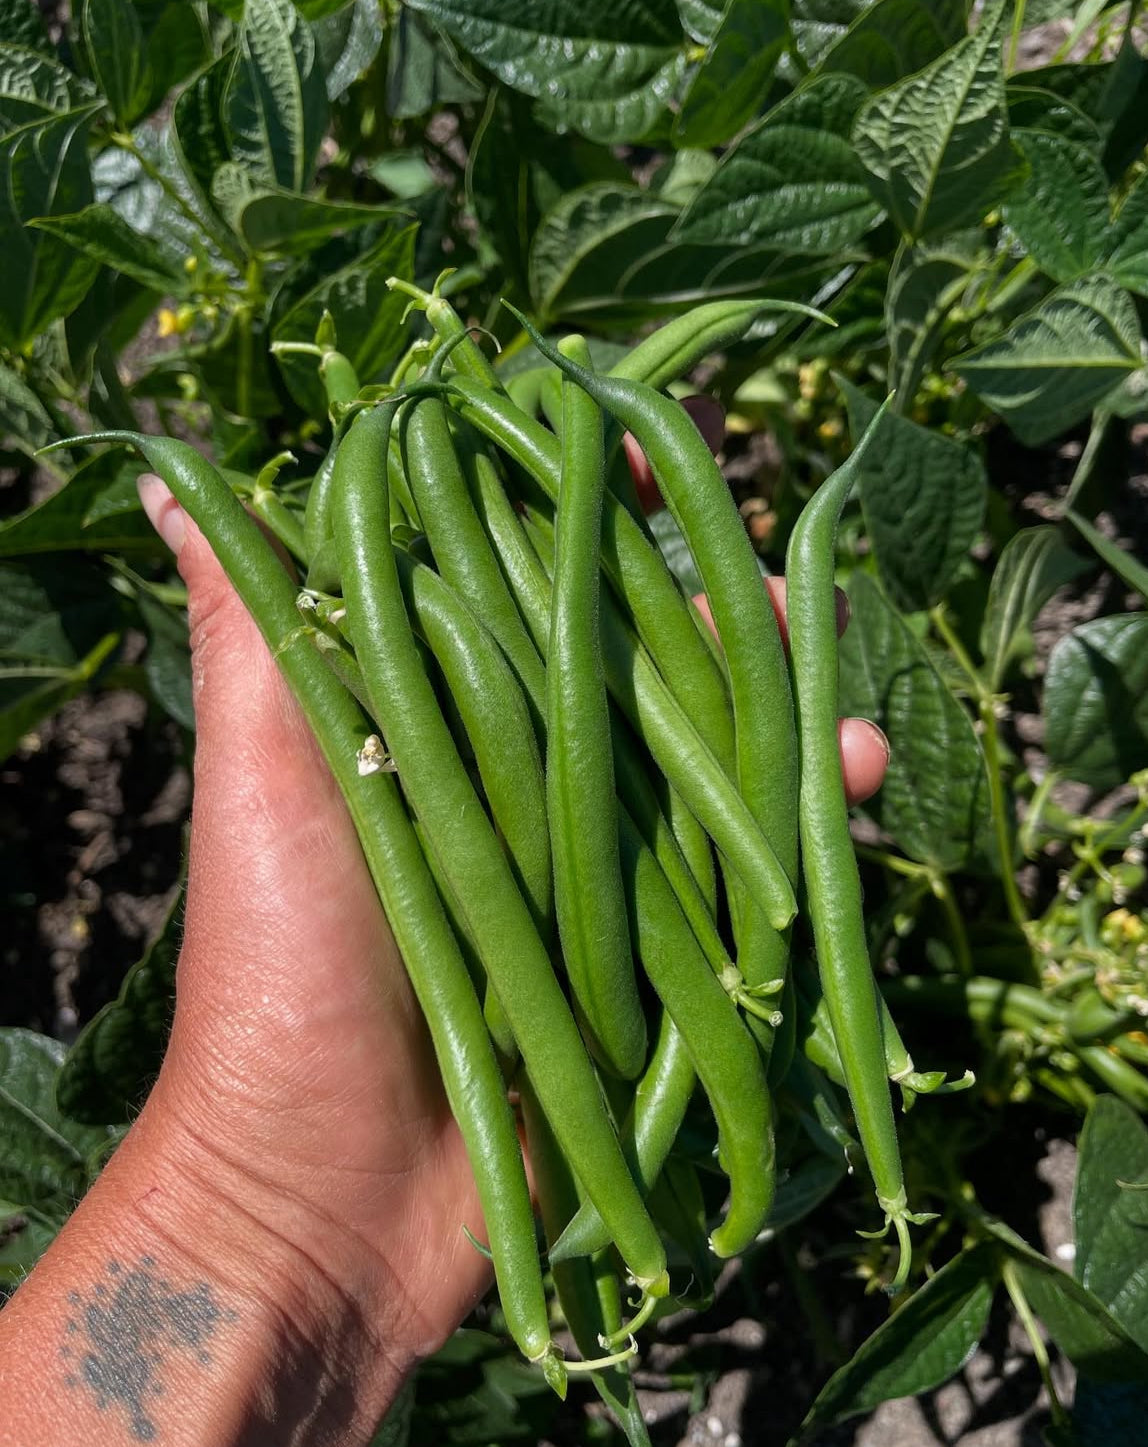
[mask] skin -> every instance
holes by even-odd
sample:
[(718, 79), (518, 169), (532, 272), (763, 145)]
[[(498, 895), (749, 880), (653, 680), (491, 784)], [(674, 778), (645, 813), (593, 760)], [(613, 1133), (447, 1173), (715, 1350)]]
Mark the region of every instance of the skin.
[[(67, 1447), (114, 1447), (149, 1440), (186, 1447), (364, 1444), (417, 1361), (440, 1345), (488, 1286), (489, 1268), (459, 1227), (485, 1238), (470, 1171), (437, 1077), (428, 1038), (340, 796), (268, 651), (204, 542), (157, 479), (141, 481), (147, 513), (174, 553), (190, 597), (197, 740), (187, 916), (172, 1040), (158, 1084), (127, 1138), (52, 1247), (0, 1315), (0, 1387), (8, 1429), (24, 1441)], [(92, 1303), (119, 1300), (117, 1282), (132, 1271), (149, 1279), (108, 1359), (123, 1362), (123, 1343), (151, 1331), (159, 1360), (147, 1368), (164, 1391), (141, 1406), (136, 1383), (123, 1377), (101, 1394), (62, 1348), (76, 1338), (81, 1362), (92, 1356)], [(858, 800), (880, 780), (888, 750), (873, 726), (847, 720), (842, 732), (847, 789)], [(189, 1298), (204, 1341), (194, 1351), (166, 1325)]]

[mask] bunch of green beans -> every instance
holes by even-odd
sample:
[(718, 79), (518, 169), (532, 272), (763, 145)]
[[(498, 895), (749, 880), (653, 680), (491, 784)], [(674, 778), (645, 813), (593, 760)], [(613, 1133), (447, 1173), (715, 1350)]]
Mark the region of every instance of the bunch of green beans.
[[(763, 311), (808, 309), (759, 300), (710, 302), (663, 326), (604, 374), (579, 335), (552, 345), (520, 317), (543, 360), (506, 384), (445, 298), (394, 280), (426, 314), (433, 335), (406, 354), (390, 386), (363, 389), (325, 326), (317, 352), (334, 434), (302, 510), (274, 485), (280, 457), (253, 481), (224, 476), (184, 443), (120, 432), (88, 439), (133, 444), (203, 530), (284, 671), (340, 784), (432, 1036), (445, 1088), (472, 1159), (505, 1323), (521, 1350), (563, 1392), (569, 1371), (588, 1370), (636, 1443), (645, 1439), (628, 1372), (636, 1330), (657, 1311), (704, 1296), (708, 1259), (742, 1254), (768, 1228), (776, 1190), (776, 1102), (797, 1099), (830, 1151), (859, 1140), (882, 1214), (900, 1246), (893, 1290), (910, 1271), (909, 1212), (894, 1120), (891, 1079), (916, 1094), (943, 1086), (940, 1075), (916, 1073), (877, 990), (869, 964), (838, 749), (834, 566), (836, 525), (876, 421), (845, 466), (817, 490), (794, 530), (788, 562), (789, 659), (755, 557), (722, 474), (687, 413), (660, 389), (745, 333)], [(623, 429), (640, 444), (704, 580), (720, 646), (668, 569), (641, 517), (619, 449)], [(801, 898), (818, 966), (790, 979), (790, 937)], [(553, 1340), (543, 1263), (583, 1360), (568, 1360)], [(518, 1100), (543, 1224), (540, 1246), (513, 1102)], [(714, 1157), (687, 1147), (699, 1119), (711, 1122)], [(302, 590), (240, 499), (292, 557)], [(534, 409), (557, 386), (548, 426)], [(621, 1309), (626, 1287), (637, 1289), (628, 1322)]]

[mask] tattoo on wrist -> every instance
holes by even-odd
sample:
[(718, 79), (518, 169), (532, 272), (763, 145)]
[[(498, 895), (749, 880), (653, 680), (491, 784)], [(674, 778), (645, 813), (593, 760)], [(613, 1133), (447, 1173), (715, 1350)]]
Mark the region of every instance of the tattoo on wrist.
[(100, 1410), (125, 1414), (132, 1439), (143, 1442), (160, 1440), (156, 1409), (165, 1391), (165, 1370), (173, 1354), (189, 1356), (205, 1370), (211, 1368), (210, 1342), (224, 1326), (237, 1320), (239, 1314), (219, 1303), (210, 1285), (202, 1281), (181, 1291), (158, 1273), (154, 1257), (142, 1256), (135, 1267), (127, 1268), (115, 1259), (107, 1262), (107, 1279), (85, 1293), (74, 1291), (67, 1294), (70, 1310), (60, 1354), (66, 1370), (65, 1385), (88, 1396)]

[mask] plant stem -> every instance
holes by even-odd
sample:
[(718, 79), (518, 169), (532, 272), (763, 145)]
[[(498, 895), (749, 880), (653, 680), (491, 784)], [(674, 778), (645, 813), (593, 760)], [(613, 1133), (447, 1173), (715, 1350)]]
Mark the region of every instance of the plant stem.
[(1049, 1398), (1050, 1413), (1057, 1431), (1067, 1431), (1070, 1425), (1069, 1416), (1059, 1398), (1051, 1373), (1048, 1352), (1035, 1317), (1025, 1295), (1012, 1261), (1005, 1260), (1001, 1269), (1002, 1280), (1032, 1347), (1033, 1355)]
[(930, 885), (944, 912), (951, 935), (958, 972), (964, 978), (971, 978), (973, 973), (973, 962), (965, 923), (957, 906), (949, 877), (940, 870), (930, 872)]
[(1024, 0), (1018, 0), (1014, 8), (1013, 23), (1010, 37), (1008, 59), (1006, 69), (1006, 74), (1010, 75), (1015, 71), (1018, 46), (1021, 33), (1023, 29), (1026, 5)]
[(1001, 879), (1010, 916), (1019, 929), (1025, 930), (1030, 922), (1015, 879), (1015, 847), (1011, 835), (1002, 777), (1001, 750), (994, 695), (987, 689), (981, 676), (945, 614), (941, 605), (930, 610), (930, 619), (959, 666), (969, 679), (982, 725), (982, 745), (985, 757), (990, 795), (990, 806), (1001, 865)]

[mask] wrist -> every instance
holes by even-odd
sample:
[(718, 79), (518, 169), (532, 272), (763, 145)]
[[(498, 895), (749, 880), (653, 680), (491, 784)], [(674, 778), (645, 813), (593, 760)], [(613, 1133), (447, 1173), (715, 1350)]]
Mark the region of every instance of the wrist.
[(386, 1304), (381, 1267), (373, 1280), (348, 1258), (345, 1263), (316, 1213), (224, 1160), (156, 1102), (150, 1104), (58, 1240), (0, 1317), (0, 1378), (8, 1375), (10, 1351), (25, 1352), (40, 1380), (12, 1372), (18, 1398), (65, 1402), (74, 1431), (51, 1437), (60, 1443), (161, 1441), (185, 1444), (366, 1443), (397, 1393), (415, 1357), (388, 1339), (399, 1310)]

